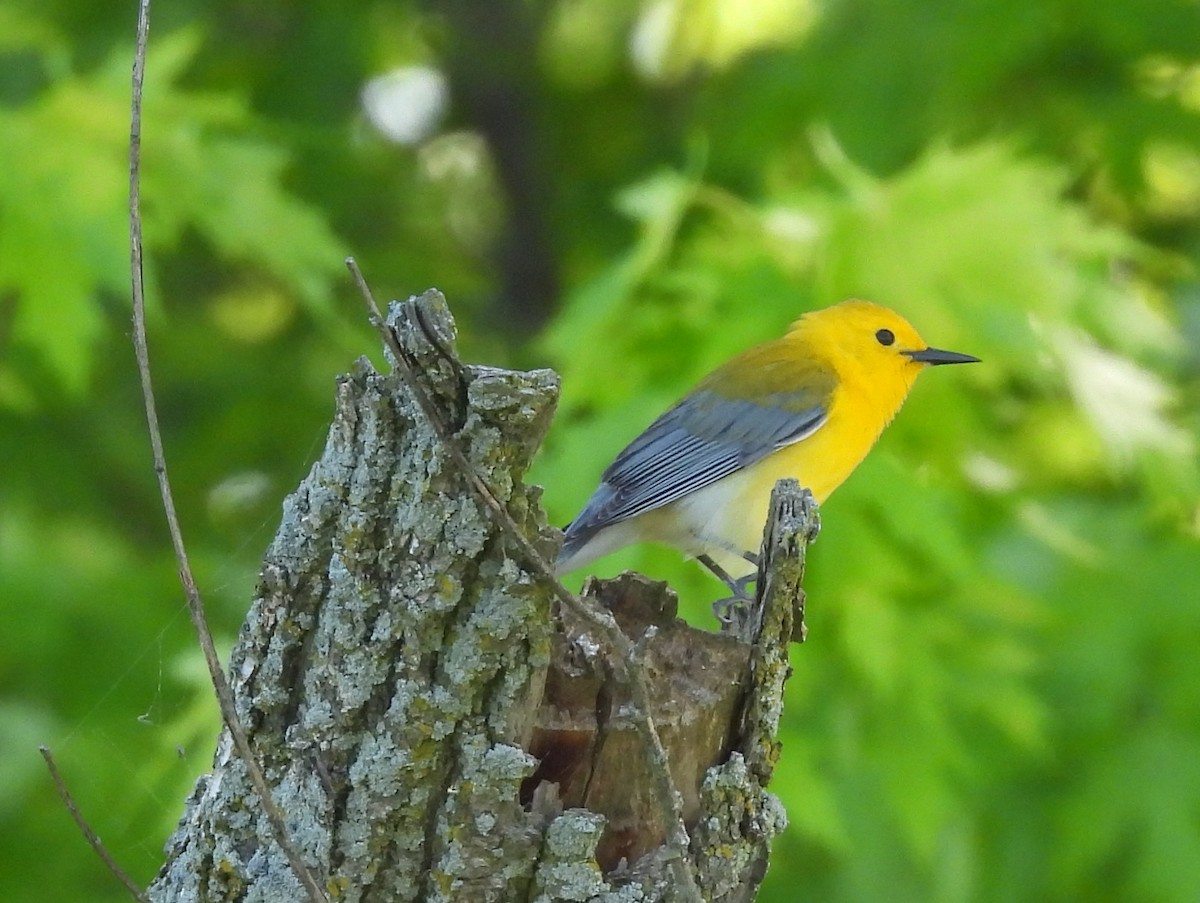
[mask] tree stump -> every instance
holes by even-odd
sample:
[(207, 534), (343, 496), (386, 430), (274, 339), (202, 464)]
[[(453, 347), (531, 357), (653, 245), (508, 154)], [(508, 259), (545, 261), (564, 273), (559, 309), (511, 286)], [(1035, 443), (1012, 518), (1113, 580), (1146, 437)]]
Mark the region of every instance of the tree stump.
[[(295, 842), (330, 899), (350, 901), (664, 901), (676, 899), (664, 815), (651, 791), (643, 738), (630, 723), (628, 690), (612, 677), (610, 651), (569, 611), (560, 610), (547, 581), (504, 534), (396, 373), (380, 374), (363, 359), (337, 384), (337, 406), (323, 455), (284, 506), (282, 523), (266, 554), (256, 595), (231, 657), (230, 674), (238, 710)], [(786, 823), (781, 804), (765, 790), (780, 752), (776, 737), (792, 632), (802, 637), (804, 551), (817, 526), (811, 496), (785, 481), (777, 488), (760, 571), (758, 604), (744, 607), (720, 635), (692, 628), (677, 619), (671, 589), (636, 575), (588, 583), (584, 598), (611, 611), (635, 647), (687, 825), (691, 867), (704, 900), (752, 900), (766, 870), (771, 839)], [(390, 309), (389, 323), (454, 432), (453, 440), (537, 549), (552, 561), (560, 537), (539, 508), (540, 489), (521, 482), (555, 411), (559, 381), (551, 371), (517, 372), (460, 364), (454, 354), (454, 324), (442, 295), (434, 290)], [(148, 892), (154, 901), (274, 901), (304, 899), (225, 730), (218, 741), (212, 771), (199, 779), (167, 848), (168, 860)]]

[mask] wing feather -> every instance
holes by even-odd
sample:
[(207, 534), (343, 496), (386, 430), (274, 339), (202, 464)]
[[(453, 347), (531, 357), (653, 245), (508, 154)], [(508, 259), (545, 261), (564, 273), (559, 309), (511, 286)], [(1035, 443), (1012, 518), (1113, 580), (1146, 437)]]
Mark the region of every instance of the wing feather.
[(568, 541), (576, 536), (581, 539), (603, 527), (664, 506), (756, 462), (783, 447), (805, 439), (822, 426), (828, 417), (827, 401), (816, 401), (800, 408), (729, 399), (700, 388), (657, 419), (623, 451), (603, 474), (601, 485), (577, 518), (567, 528)]

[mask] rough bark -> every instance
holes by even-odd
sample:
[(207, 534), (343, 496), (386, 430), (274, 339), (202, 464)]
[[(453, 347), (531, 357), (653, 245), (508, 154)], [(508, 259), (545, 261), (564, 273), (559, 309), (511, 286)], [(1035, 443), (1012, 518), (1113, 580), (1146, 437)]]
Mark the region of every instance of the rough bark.
[[(265, 557), (259, 587), (229, 664), (238, 709), (298, 846), (331, 899), (355, 901), (649, 901), (673, 899), (662, 815), (655, 806), (640, 737), (631, 726), (626, 690), (612, 681), (605, 649), (575, 618), (559, 610), (538, 571), (516, 555), (395, 373), (381, 376), (364, 360), (338, 382), (337, 407), (323, 456), (285, 504), (281, 526)], [(785, 823), (782, 807), (765, 789), (779, 754), (776, 737), (794, 618), (802, 618), (804, 548), (817, 523), (808, 495), (780, 484), (760, 576), (762, 606), (741, 606), (724, 635), (695, 630), (676, 620), (672, 591), (635, 575), (589, 584), (584, 595), (610, 608), (636, 647), (654, 701), (653, 712), (684, 806), (697, 882), (706, 900), (751, 900), (766, 870), (770, 841)], [(539, 507), (540, 490), (521, 479), (551, 420), (558, 382), (552, 371), (515, 372), (460, 365), (453, 355), (453, 322), (439, 293), (392, 307), (389, 319), (455, 431), (455, 441), (531, 540), (551, 559), (559, 539)], [(275, 841), (226, 731), (219, 739), (211, 773), (198, 780), (149, 896), (156, 901), (271, 901), (303, 899), (302, 890)]]

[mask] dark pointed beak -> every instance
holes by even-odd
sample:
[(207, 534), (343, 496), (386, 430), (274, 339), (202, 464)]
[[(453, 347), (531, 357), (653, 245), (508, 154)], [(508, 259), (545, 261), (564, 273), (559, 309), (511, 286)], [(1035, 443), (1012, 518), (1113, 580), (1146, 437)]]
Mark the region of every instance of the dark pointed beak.
[(921, 350), (900, 352), (914, 361), (931, 365), (938, 365), (981, 362), (979, 358), (966, 354), (934, 348), (926, 348)]

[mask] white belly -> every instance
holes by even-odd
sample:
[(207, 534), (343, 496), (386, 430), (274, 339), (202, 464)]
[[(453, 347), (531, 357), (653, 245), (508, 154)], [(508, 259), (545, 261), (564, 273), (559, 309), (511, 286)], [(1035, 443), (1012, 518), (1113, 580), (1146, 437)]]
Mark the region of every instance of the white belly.
[(645, 539), (666, 543), (694, 556), (707, 553), (734, 578), (751, 573), (756, 567), (745, 559), (743, 552), (759, 553), (767, 512), (765, 498), (762, 505), (747, 504), (751, 478), (743, 470), (683, 497), (670, 506), (670, 518), (658, 510), (637, 518), (639, 531)]

